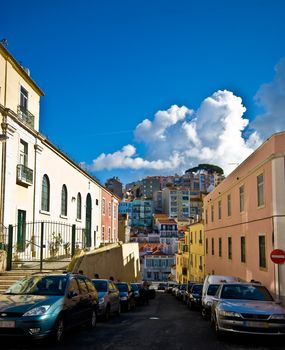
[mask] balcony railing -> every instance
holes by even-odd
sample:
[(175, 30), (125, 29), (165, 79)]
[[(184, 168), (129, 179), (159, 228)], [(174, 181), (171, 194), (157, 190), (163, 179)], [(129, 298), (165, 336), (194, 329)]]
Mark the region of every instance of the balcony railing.
[(31, 113), (26, 109), (23, 106), (19, 105), (18, 106), (17, 113), (21, 120), (23, 121), (31, 127), (34, 128), (34, 122), (35, 118), (33, 114)]
[(17, 183), (19, 183), (28, 186), (33, 184), (33, 170), (29, 168), (24, 165), (20, 164), (18, 164), (17, 167)]

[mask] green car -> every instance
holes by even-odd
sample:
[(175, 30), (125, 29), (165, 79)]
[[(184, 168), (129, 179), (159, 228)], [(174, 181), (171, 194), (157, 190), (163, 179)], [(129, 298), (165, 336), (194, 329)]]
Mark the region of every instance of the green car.
[(66, 330), (84, 324), (91, 328), (95, 328), (97, 318), (98, 296), (96, 289), (90, 280), (83, 275), (75, 274), (35, 274), (18, 281), (9, 288), (6, 293), (0, 296), (0, 336), (26, 336), (36, 338), (42, 338), (51, 335), (59, 342), (63, 342)]

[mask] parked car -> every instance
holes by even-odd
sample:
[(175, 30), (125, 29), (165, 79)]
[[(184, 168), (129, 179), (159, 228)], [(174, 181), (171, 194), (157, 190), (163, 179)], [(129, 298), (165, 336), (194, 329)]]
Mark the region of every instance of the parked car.
[(177, 299), (182, 301), (184, 298), (184, 297), (186, 290), (186, 284), (183, 284), (179, 285), (176, 293), (176, 297)]
[(134, 294), (136, 305), (139, 305), (141, 302), (141, 295), (140, 291), (142, 287), (140, 283), (131, 283), (131, 286)]
[(211, 310), (211, 325), (215, 327), (215, 331), (219, 337), (222, 332), (276, 335), (285, 335), (285, 309), (276, 303), (266, 287), (259, 284), (247, 283), (232, 283), (230, 284), (224, 284), (220, 286), (214, 298)]
[(164, 291), (165, 291), (167, 287), (167, 283), (162, 283), (162, 282), (158, 284), (157, 290)]
[(192, 285), (196, 282), (188, 282), (186, 285), (186, 289), (184, 294), (183, 297), (183, 303), (185, 303), (188, 307), (189, 299), (190, 292)]
[(125, 311), (129, 311), (134, 308), (135, 308), (135, 298), (134, 293), (130, 284), (126, 282), (117, 282), (116, 285), (119, 290), (121, 307), (123, 308), (121, 309)]
[(172, 288), (174, 287), (175, 283), (173, 282), (169, 282), (166, 288), (165, 292), (170, 293), (172, 293)]
[(105, 279), (92, 279), (92, 283), (93, 283), (98, 293), (99, 298), (98, 315), (104, 317), (105, 321), (109, 319), (111, 314), (120, 314), (121, 310), (120, 298), (120, 294), (118, 289), (116, 285), (111, 280)]
[(75, 274), (34, 274), (34, 275), (21, 279), (11, 286), (4, 294), (0, 295), (0, 335), (16, 337), (17, 336), (24, 336), (36, 338), (41, 338), (49, 336), (53, 336), (59, 342), (63, 342), (66, 330), (85, 323), (90, 329), (96, 326), (98, 303), (98, 294), (92, 282), (86, 276)]
[(203, 285), (202, 296), (202, 307), (201, 311), (202, 315), (203, 318), (207, 318), (210, 316), (211, 312), (211, 307), (213, 298), (219, 286), (224, 283), (229, 283), (238, 282), (237, 278), (232, 276), (212, 275), (207, 275), (205, 278)]
[(190, 290), (189, 295), (188, 306), (190, 309), (199, 308), (201, 307), (201, 303), (202, 295), (203, 284), (193, 284)]
[(153, 285), (151, 283), (148, 287), (148, 292), (147, 290), (148, 294), (148, 299), (155, 299), (156, 295), (156, 291)]

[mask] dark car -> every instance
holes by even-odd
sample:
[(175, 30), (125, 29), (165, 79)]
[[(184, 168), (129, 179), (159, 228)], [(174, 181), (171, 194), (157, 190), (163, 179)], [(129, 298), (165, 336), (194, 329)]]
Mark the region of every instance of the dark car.
[(165, 291), (167, 287), (167, 283), (159, 283), (157, 289), (158, 290)]
[(203, 284), (193, 284), (190, 290), (189, 295), (188, 306), (190, 309), (199, 308), (201, 307), (202, 292), (203, 288)]
[(122, 310), (127, 311), (129, 311), (135, 307), (135, 298), (134, 293), (130, 284), (126, 282), (117, 282), (116, 285), (119, 290), (120, 296), (120, 301), (122, 309)]
[(42, 338), (51, 335), (59, 342), (63, 341), (66, 330), (84, 324), (91, 328), (96, 327), (98, 300), (98, 295), (96, 290), (91, 281), (86, 276), (75, 274), (36, 274), (21, 279), (10, 287), (5, 294), (0, 295), (0, 336), (24, 336), (36, 338)]
[(136, 305), (142, 304), (141, 303), (141, 291), (142, 285), (139, 283), (131, 283), (131, 286), (134, 294)]
[(96, 288), (99, 297), (98, 316), (103, 316), (105, 320), (109, 319), (111, 314), (120, 314), (121, 309), (120, 298), (120, 294), (118, 289), (116, 285), (111, 280), (105, 279), (92, 279), (92, 282)]

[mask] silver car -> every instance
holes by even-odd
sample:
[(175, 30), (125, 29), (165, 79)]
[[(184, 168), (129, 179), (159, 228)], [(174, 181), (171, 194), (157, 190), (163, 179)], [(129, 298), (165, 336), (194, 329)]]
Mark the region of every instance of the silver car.
[(93, 283), (98, 293), (99, 301), (98, 312), (98, 316), (103, 316), (105, 320), (109, 320), (110, 314), (114, 313), (116, 314), (120, 314), (121, 310), (120, 298), (120, 294), (118, 289), (116, 285), (110, 280), (106, 279), (92, 279), (92, 283)]
[(214, 328), (218, 337), (224, 332), (246, 333), (250, 334), (285, 335), (285, 309), (276, 302), (266, 288), (260, 284), (246, 283), (227, 283), (220, 286), (213, 300), (211, 311), (211, 324)]

